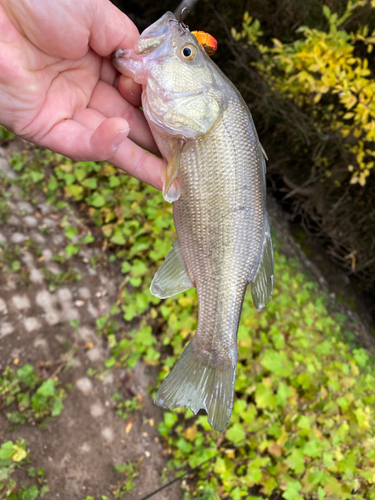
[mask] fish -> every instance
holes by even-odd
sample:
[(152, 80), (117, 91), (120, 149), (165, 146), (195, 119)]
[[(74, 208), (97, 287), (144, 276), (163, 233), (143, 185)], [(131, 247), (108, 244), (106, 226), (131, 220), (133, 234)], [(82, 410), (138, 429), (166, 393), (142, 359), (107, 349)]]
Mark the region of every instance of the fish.
[(237, 89), (208, 56), (195, 36), (168, 11), (141, 34), (133, 49), (119, 49), (112, 55), (112, 62), (119, 71), (142, 85), (142, 108), (161, 153), (167, 164), (163, 176), (163, 197), (172, 204), (177, 239), (153, 278), (150, 289), (153, 294), (162, 299), (173, 296), (192, 287), (196, 287), (198, 299), (198, 323), (196, 332), (172, 370), (163, 381), (156, 395), (155, 404), (163, 408), (189, 407), (195, 415), (201, 408), (207, 412), (209, 425), (221, 433), (228, 425), (232, 411), (237, 360), (237, 333), (245, 292), (249, 283), (254, 305), (259, 312), (272, 298), (274, 275), (273, 247), (266, 208), (266, 156), (258, 137), (250, 111)]

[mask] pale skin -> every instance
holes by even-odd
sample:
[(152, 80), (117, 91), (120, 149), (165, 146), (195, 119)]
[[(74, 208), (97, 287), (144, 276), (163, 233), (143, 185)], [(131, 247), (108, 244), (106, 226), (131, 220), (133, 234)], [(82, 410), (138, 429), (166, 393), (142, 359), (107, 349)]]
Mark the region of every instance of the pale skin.
[(158, 154), (157, 147), (141, 110), (141, 87), (130, 79), (120, 75), (110, 62), (110, 55), (119, 48), (132, 48), (139, 37), (138, 30), (129, 18), (107, 0), (0, 0), (0, 124), (27, 140), (79, 161), (88, 160), (105, 160), (159, 189), (162, 188), (163, 161), (149, 152)]

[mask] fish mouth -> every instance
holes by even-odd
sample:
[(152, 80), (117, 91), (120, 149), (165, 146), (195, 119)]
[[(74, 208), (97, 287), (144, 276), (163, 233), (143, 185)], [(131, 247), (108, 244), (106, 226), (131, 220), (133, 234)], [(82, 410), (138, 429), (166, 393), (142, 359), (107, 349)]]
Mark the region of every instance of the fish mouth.
[(112, 64), (119, 72), (128, 77), (135, 79), (135, 75), (142, 69), (143, 63), (140, 58), (133, 57), (134, 53), (132, 49), (128, 50), (120, 48), (112, 54)]

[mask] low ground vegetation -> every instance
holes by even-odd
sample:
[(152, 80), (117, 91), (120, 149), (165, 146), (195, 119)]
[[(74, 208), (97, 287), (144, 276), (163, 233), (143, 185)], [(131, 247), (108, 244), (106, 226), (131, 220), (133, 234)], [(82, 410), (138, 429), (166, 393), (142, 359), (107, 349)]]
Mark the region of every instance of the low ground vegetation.
[[(212, 431), (204, 414), (193, 416), (190, 410), (166, 411), (158, 429), (165, 448), (169, 455), (168, 470), (178, 474), (201, 465), (185, 484), (185, 499), (214, 497), (252, 500), (284, 498), (288, 500), (337, 499), (375, 499), (374, 404), (375, 371), (371, 357), (354, 343), (357, 324), (328, 306), (327, 296), (301, 272), (298, 261), (287, 259), (280, 251), (281, 241), (275, 240), (275, 296), (262, 313), (255, 311), (249, 293), (245, 299), (238, 337), (238, 364), (233, 415), (228, 429), (222, 435)], [(110, 370), (123, 369), (132, 370), (139, 361), (160, 368), (158, 380), (148, 389), (152, 395), (171, 369), (195, 331), (197, 322), (197, 297), (194, 289), (162, 302), (151, 294), (148, 288), (154, 273), (175, 239), (171, 207), (163, 202), (161, 194), (105, 163), (84, 162), (77, 163), (48, 151), (15, 154), (11, 163), (20, 176), (12, 181), (21, 188), (24, 198), (32, 202), (36, 192), (42, 188), (51, 203), (62, 207), (76, 202), (81, 208), (81, 226), (101, 232), (100, 245), (111, 249), (112, 257), (122, 262), (123, 284), (111, 312), (97, 319), (97, 334), (106, 340), (111, 353), (100, 372), (88, 374), (101, 377)], [(63, 409), (63, 398), (67, 395), (53, 379), (40, 381), (31, 365), (8, 369), (0, 376), (4, 405), (19, 405), (10, 414), (10, 420), (20, 425), (33, 419), (56, 417)], [(128, 463), (117, 467), (117, 472), (125, 476), (111, 494), (117, 499), (133, 488), (139, 465)], [(124, 404), (115, 393), (118, 414), (131, 426), (132, 415), (142, 407), (142, 401), (137, 397)], [(61, 258), (68, 260), (80, 247), (80, 238), (86, 238), (88, 233), (67, 226), (64, 231), (72, 238)], [(6, 480), (17, 461), (13, 460), (14, 443), (3, 443), (9, 454), (2, 477)], [(116, 319), (121, 314), (130, 328), (123, 332)], [(21, 273), (17, 266), (8, 265), (7, 273)]]

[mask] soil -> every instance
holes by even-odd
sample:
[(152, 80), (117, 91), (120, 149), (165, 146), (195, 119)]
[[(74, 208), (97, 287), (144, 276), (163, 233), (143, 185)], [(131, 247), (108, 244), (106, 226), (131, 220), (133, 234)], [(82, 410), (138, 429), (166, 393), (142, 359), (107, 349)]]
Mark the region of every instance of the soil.
[[(59, 379), (65, 384), (71, 384), (72, 388), (64, 402), (64, 408), (60, 416), (48, 421), (44, 430), (38, 426), (26, 425), (9, 432), (9, 422), (4, 411), (0, 412), (0, 444), (9, 440), (26, 439), (34, 466), (45, 469), (50, 489), (44, 499), (81, 500), (89, 494), (98, 500), (103, 494), (111, 497), (109, 489), (125, 478), (114, 472), (113, 465), (142, 459), (139, 476), (134, 480), (135, 488), (125, 496), (130, 499), (140, 499), (162, 486), (161, 476), (168, 457), (159, 440), (156, 426), (163, 418), (163, 411), (154, 405), (146, 390), (154, 382), (157, 371), (153, 368), (140, 363), (131, 375), (118, 369), (111, 370), (104, 380), (87, 376), (88, 368), (100, 370), (109, 352), (101, 338), (95, 335), (97, 317), (107, 313), (116, 301), (121, 281), (120, 263), (109, 261), (110, 252), (83, 245), (79, 253), (64, 264), (53, 262), (52, 256), (64, 250), (69, 241), (59, 223), (63, 216), (67, 216), (71, 226), (83, 224), (75, 206), (60, 211), (46, 204), (43, 193), (39, 193), (36, 206), (21, 199), (17, 188), (12, 187), (8, 201), (11, 215), (7, 222), (0, 227), (0, 241), (6, 241), (8, 250), (23, 242), (28, 236), (32, 237), (42, 252), (40, 258), (27, 251), (22, 251), (22, 273), (12, 274), (0, 273), (0, 373), (9, 365), (15, 369), (28, 363), (38, 368), (46, 378), (54, 372), (59, 362), (69, 349), (75, 346), (77, 351), (73, 359), (73, 366), (59, 374)], [(111, 396), (118, 391), (126, 398), (141, 395), (144, 408), (138, 412), (129, 433), (124, 432), (127, 422), (116, 416)], [(49, 284), (42, 272), (46, 266), (53, 274), (64, 272), (71, 266), (81, 275), (81, 280), (63, 284), (53, 293), (49, 291)], [(14, 173), (7, 162), (11, 151), (21, 145), (16, 140), (9, 151), (0, 148), (0, 173), (13, 177)], [(154, 498), (175, 500), (182, 499), (183, 493), (179, 484), (174, 484)], [(99, 258), (97, 266), (93, 267), (89, 260), (96, 254)], [(128, 328), (119, 315), (116, 319), (122, 329)], [(79, 320), (79, 328), (71, 326), (71, 320)], [(25, 475), (20, 472), (20, 483), (25, 481)], [(168, 479), (173, 479), (173, 475), (167, 474)]]

